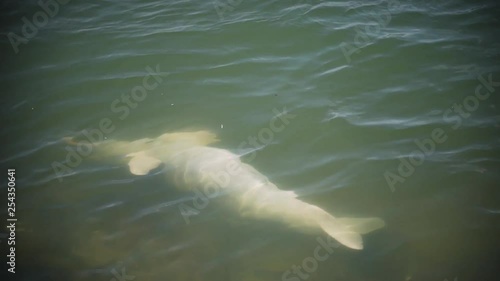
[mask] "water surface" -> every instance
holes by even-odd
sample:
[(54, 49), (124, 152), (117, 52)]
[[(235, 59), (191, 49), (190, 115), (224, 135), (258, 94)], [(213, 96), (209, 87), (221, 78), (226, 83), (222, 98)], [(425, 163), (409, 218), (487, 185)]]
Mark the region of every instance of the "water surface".
[[(500, 81), (498, 5), (493, 1), (282, 1), (72, 1), (59, 7), (28, 39), (22, 27), (43, 9), (34, 1), (3, 1), (2, 6), (1, 49), (2, 121), (2, 168), (17, 168), (17, 277), (23, 280), (119, 280), (124, 271), (129, 280), (284, 280), (284, 273), (313, 255), (318, 236), (296, 233), (277, 224), (242, 220), (223, 209), (214, 200), (187, 224), (178, 208), (182, 204), (192, 205), (193, 194), (179, 191), (165, 181), (161, 172), (142, 177), (130, 175), (126, 165), (85, 157), (70, 171), (55, 173), (53, 163), (65, 163), (68, 152), (62, 138), (98, 129), (102, 119), (111, 121), (113, 129), (103, 138), (132, 140), (188, 128), (213, 130), (222, 140), (216, 146), (236, 152), (248, 152), (256, 145), (260, 150), (243, 158), (283, 189), (296, 191), (302, 200), (315, 204), (337, 216), (381, 216), (388, 225), (383, 229), (365, 236), (365, 249), (357, 252), (340, 246), (305, 277), (294, 273), (287, 280), (480, 280), (494, 280), (500, 260), (499, 123), (499, 82), (488, 88), (484, 81)], [(124, 99), (150, 75), (148, 69), (157, 71), (144, 98), (129, 104)], [(278, 112), (285, 111), (293, 116), (282, 130), (269, 137), (263, 133)], [(24, 43), (12, 44), (12, 33), (25, 39)], [(410, 163), (411, 169), (397, 172), (401, 163)], [(249, 144), (249, 138), (257, 138), (256, 144)]]

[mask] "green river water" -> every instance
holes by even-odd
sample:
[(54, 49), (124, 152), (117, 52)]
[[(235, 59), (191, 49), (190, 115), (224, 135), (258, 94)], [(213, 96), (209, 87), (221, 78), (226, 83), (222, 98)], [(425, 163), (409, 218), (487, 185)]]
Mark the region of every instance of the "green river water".
[[(9, 225), (7, 169), (15, 169), (15, 274), (9, 272), (9, 228), (1, 230), (2, 280), (199, 281), (317, 280), (340, 281), (459, 281), (499, 280), (500, 250), (500, 64), (500, 8), (496, 1), (439, 0), (435, 1), (338, 1), (160, 0), (90, 1), (64, 0), (20, 1), (6, 0), (1, 3), (0, 75), (2, 111), (1, 188), (1, 224)], [(242, 219), (235, 210), (223, 208), (224, 196), (219, 196), (200, 209), (194, 206), (195, 193), (178, 190), (164, 178), (161, 168), (146, 176), (131, 175), (126, 164), (107, 160), (96, 152), (84, 157), (62, 139), (66, 138), (135, 140), (170, 132), (201, 129), (215, 132), (221, 141), (213, 145), (243, 155), (242, 161), (252, 165), (281, 189), (295, 191), (301, 200), (316, 205), (337, 217), (381, 217), (387, 226), (364, 236), (364, 250), (357, 251), (343, 246), (321, 250), (325, 260), (315, 258), (315, 250), (327, 236), (301, 233), (277, 223)], [(191, 212), (186, 220), (185, 206)]]

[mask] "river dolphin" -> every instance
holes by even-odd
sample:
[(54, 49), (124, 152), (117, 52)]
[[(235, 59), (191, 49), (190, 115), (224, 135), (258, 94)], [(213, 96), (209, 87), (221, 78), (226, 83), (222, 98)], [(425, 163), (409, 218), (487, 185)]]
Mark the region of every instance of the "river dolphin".
[(214, 133), (204, 130), (199, 131), (166, 133), (156, 138), (146, 138), (133, 141), (126, 141), (110, 140), (94, 143), (97, 155), (120, 156), (127, 162), (131, 173), (135, 175), (145, 175), (162, 164), (165, 165), (167, 178), (180, 190), (193, 191), (198, 188), (217, 187), (222, 191), (233, 211), (242, 217), (279, 222), (304, 233), (319, 233), (323, 231), (342, 244), (353, 249), (363, 249), (363, 243), (361, 235), (383, 227), (385, 223), (379, 218), (336, 218), (319, 207), (300, 200), (295, 192), (281, 190), (265, 176), (251, 166), (240, 161), (240, 156), (224, 149), (208, 146), (218, 141), (217, 137)]

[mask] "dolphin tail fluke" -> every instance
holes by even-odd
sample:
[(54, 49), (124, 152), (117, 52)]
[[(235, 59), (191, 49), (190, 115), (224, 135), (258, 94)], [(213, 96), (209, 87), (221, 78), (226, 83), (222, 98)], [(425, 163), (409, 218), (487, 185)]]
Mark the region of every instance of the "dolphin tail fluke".
[(347, 226), (348, 226), (348, 228), (361, 234), (366, 234), (381, 228), (385, 226), (385, 222), (381, 219), (379, 218), (374, 217), (370, 218), (341, 218), (335, 219), (339, 222)]
[(380, 228), (384, 226), (385, 224), (383, 220), (379, 218), (335, 218), (329, 215), (327, 216), (323, 216), (319, 223), (322, 229), (333, 238), (342, 244), (353, 249), (363, 249), (363, 242), (361, 234), (365, 234)]

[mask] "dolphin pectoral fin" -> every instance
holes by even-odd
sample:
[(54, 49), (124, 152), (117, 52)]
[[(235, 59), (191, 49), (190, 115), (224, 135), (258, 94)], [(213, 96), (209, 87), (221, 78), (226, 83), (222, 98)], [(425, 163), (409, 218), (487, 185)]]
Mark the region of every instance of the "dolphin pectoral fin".
[(146, 175), (152, 170), (158, 167), (162, 162), (158, 159), (147, 155), (146, 153), (142, 152), (138, 152), (136, 153), (132, 153), (127, 155), (127, 157), (132, 157), (129, 162), (128, 165), (131, 173), (135, 175)]
[(207, 130), (201, 130), (203, 131), (199, 131), (195, 132), (197, 140), (202, 144), (206, 145), (218, 142), (220, 141), (215, 133), (212, 132)]

